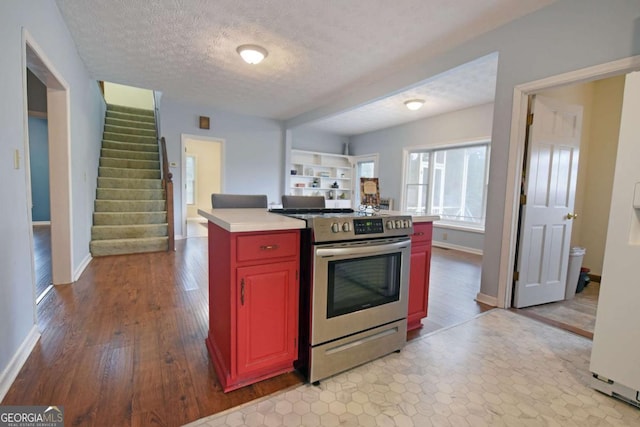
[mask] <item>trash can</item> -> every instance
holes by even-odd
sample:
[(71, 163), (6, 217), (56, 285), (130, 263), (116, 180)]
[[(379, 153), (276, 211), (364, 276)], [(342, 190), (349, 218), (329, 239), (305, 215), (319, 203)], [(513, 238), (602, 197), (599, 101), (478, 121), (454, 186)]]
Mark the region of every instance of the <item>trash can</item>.
[(565, 299), (568, 300), (574, 298), (578, 284), (583, 259), (587, 249), (580, 247), (574, 247), (570, 249), (569, 256), (567, 277), (565, 291)]

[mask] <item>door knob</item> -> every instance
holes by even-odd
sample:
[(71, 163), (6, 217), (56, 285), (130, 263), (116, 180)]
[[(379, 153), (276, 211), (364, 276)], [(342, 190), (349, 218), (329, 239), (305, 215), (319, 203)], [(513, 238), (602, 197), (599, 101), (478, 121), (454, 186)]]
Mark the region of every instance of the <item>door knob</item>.
[(566, 219), (570, 220), (574, 219), (578, 217), (578, 215), (574, 213), (569, 213), (566, 215)]

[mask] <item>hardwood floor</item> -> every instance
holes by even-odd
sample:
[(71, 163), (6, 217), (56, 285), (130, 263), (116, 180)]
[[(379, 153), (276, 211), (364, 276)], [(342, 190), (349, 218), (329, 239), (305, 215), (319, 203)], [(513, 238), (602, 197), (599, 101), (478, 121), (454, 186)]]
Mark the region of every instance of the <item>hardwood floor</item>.
[(33, 225), (34, 249), (34, 260), (36, 280), (36, 296), (40, 296), (52, 283), (51, 244), (51, 230), (50, 225)]
[(543, 322), (569, 331), (587, 338), (592, 339), (595, 327), (595, 323), (600, 284), (592, 281), (583, 291), (575, 295), (573, 299), (567, 300), (535, 306), (522, 309), (514, 309), (515, 312), (535, 319)]
[(412, 339), (445, 327), (452, 326), (473, 318), (478, 314), (494, 308), (474, 300), (480, 288), (482, 256), (443, 248), (433, 247), (431, 266), (428, 312), (428, 317), (422, 320), (423, 328), (409, 333), (408, 338)]
[(176, 253), (158, 253), (95, 258), (76, 284), (55, 287), (38, 307), (38, 324), (43, 335), (1, 404), (6, 405), (64, 405), (66, 426), (101, 426), (178, 426), (302, 382), (297, 373), (286, 374), (227, 394), (222, 393), (211, 364), (204, 343), (208, 328), (208, 310), (206, 238), (178, 240)]
[[(226, 394), (221, 391), (204, 343), (208, 328), (207, 249), (206, 238), (194, 238), (176, 241), (176, 253), (158, 253), (94, 258), (76, 284), (55, 287), (38, 307), (38, 323), (42, 336), (2, 403), (6, 405), (64, 405), (66, 426), (178, 426), (301, 383), (303, 379), (296, 373), (285, 374)], [(423, 320), (424, 328), (411, 334), (410, 338), (415, 338), (437, 329), (464, 321), (489, 308), (474, 301), (479, 286), (480, 257), (457, 252), (433, 248), (429, 317)]]

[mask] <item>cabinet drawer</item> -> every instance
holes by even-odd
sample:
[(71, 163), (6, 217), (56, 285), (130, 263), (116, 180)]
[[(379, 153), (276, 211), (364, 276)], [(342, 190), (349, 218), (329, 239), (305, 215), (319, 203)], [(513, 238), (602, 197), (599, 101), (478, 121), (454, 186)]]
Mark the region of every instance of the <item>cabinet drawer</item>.
[(412, 243), (423, 242), (427, 242), (432, 240), (432, 234), (433, 224), (429, 222), (427, 223), (413, 223), (414, 232), (411, 236)]
[(237, 261), (245, 261), (295, 256), (297, 252), (299, 244), (298, 232), (284, 232), (282, 233), (271, 233), (240, 236), (237, 237)]

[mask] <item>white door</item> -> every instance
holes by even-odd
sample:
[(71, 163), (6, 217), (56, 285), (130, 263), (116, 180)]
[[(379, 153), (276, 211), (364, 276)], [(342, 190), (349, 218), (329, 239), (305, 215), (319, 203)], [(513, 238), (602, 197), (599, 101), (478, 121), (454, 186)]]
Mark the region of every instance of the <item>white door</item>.
[(514, 306), (519, 308), (556, 301), (564, 299), (566, 282), (577, 174), (579, 149), (582, 121), (582, 106), (564, 104), (555, 100), (536, 96), (532, 103), (533, 122), (529, 129), (528, 152), (528, 160), (524, 175), (525, 203), (522, 207), (520, 219), (520, 238), (518, 248), (517, 270), (514, 293)]

